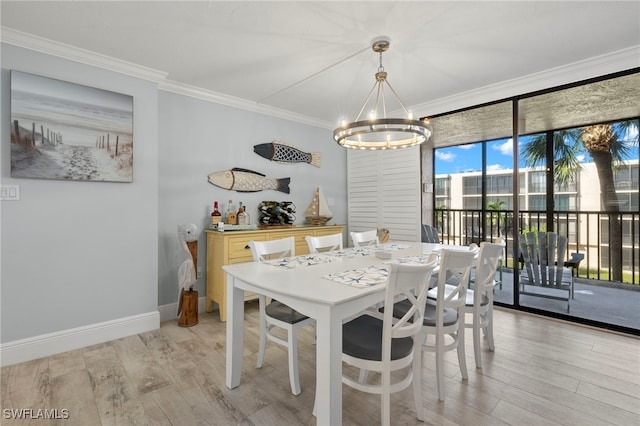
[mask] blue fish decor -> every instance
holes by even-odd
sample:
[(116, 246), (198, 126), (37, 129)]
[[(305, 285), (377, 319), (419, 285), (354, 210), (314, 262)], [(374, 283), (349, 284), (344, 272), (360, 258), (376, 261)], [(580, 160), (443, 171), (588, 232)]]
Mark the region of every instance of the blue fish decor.
[(208, 175), (208, 181), (214, 185), (226, 189), (241, 192), (256, 192), (266, 190), (275, 190), (289, 194), (290, 190), (289, 185), (290, 181), (290, 177), (277, 179), (273, 178), (268, 178), (263, 174), (250, 170), (239, 168), (234, 168), (231, 170), (220, 171)]
[(274, 142), (254, 145), (254, 152), (262, 157), (272, 161), (284, 163), (307, 163), (320, 168), (321, 157), (321, 153), (310, 153), (304, 152), (292, 145), (279, 141), (272, 141)]

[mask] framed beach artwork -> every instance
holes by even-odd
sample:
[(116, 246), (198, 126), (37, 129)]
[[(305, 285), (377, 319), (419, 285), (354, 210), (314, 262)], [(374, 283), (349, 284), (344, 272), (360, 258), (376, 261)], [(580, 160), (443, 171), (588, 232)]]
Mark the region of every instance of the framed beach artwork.
[(11, 75), (11, 176), (15, 178), (26, 178), (118, 182), (133, 182), (133, 97), (122, 94), (12, 70)]

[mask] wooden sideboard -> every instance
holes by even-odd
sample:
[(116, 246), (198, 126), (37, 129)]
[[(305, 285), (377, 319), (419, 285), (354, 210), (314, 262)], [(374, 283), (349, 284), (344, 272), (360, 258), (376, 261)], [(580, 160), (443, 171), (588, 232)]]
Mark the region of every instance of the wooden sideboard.
[[(326, 226), (298, 226), (270, 229), (261, 229), (246, 231), (229, 231), (221, 232), (214, 230), (205, 230), (207, 238), (206, 289), (206, 312), (212, 312), (214, 302), (218, 303), (221, 322), (226, 320), (226, 300), (227, 296), (226, 275), (222, 267), (225, 265), (243, 262), (254, 261), (248, 244), (250, 240), (265, 241), (279, 239), (294, 236), (296, 255), (308, 254), (308, 247), (305, 239), (306, 235), (320, 236), (343, 233), (344, 225), (328, 225)], [(245, 292), (245, 301), (257, 298), (257, 294)]]

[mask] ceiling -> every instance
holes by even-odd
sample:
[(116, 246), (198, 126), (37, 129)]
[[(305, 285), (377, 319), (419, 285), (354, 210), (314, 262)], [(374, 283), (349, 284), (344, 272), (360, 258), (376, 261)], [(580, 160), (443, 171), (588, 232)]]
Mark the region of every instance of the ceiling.
[(405, 104), (420, 115), (444, 112), (426, 110), (424, 106), (430, 102), (640, 45), (640, 1), (553, 1), (470, 2), (454, 1), (295, 1), (276, 2), (262, 1), (128, 1), (2, 1), (0, 6), (2, 27), (62, 43), (166, 73), (166, 80), (173, 84), (196, 88), (221, 96), (292, 113), (329, 127), (343, 118), (354, 119), (373, 83), (380, 59), (371, 49), (371, 43), (377, 36), (388, 36), (391, 41), (391, 49), (382, 56), (389, 81)]

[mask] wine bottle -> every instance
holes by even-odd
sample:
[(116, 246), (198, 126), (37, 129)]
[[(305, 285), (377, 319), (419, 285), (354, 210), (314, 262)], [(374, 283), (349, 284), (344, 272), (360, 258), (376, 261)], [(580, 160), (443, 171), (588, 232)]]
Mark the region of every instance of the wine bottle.
[(211, 214), (211, 224), (216, 227), (218, 223), (222, 220), (222, 216), (219, 210), (218, 204), (218, 200), (214, 202), (213, 210)]

